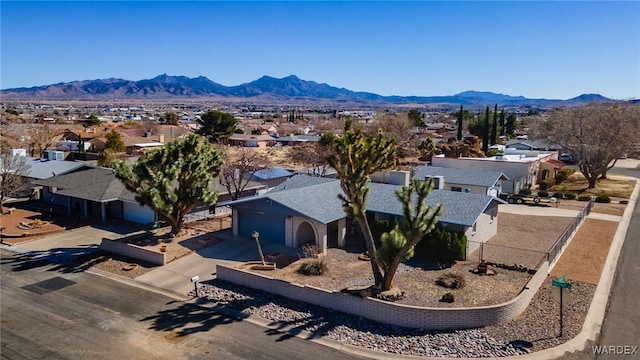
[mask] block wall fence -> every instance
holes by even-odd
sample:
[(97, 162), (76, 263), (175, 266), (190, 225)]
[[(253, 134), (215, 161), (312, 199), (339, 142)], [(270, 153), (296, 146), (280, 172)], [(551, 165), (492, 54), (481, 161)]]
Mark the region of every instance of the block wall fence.
[(217, 278), (228, 282), (275, 294), (342, 312), (362, 317), (382, 323), (405, 327), (429, 330), (447, 330), (477, 328), (501, 323), (513, 319), (524, 311), (539, 288), (548, 276), (549, 264), (544, 262), (520, 293), (510, 301), (501, 304), (477, 307), (433, 308), (403, 305), (367, 297), (365, 298), (344, 293), (320, 289), (315, 287), (291, 283), (248, 271), (220, 265), (217, 266)]

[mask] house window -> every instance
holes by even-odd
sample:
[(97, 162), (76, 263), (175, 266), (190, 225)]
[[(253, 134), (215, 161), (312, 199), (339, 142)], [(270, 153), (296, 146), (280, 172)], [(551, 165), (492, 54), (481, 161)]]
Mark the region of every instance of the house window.
[(462, 188), (460, 187), (453, 187), (452, 185), (451, 190), (451, 191), (458, 192), (462, 192)]

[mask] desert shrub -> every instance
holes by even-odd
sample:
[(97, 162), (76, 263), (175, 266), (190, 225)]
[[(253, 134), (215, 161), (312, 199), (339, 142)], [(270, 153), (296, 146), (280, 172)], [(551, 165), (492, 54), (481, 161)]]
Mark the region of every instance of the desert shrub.
[(610, 197), (608, 195), (604, 194), (601, 194), (596, 196), (595, 202), (600, 203), (610, 203), (611, 201)]
[(439, 277), (436, 281), (437, 285), (452, 289), (460, 289), (465, 287), (466, 283), (465, 279), (462, 275), (448, 272)]
[(303, 257), (306, 258), (319, 258), (320, 254), (322, 254), (322, 253), (319, 247), (315, 245), (309, 244), (303, 244), (302, 247)]
[(521, 195), (531, 195), (531, 190), (529, 189), (521, 189), (518, 194)]
[(39, 227), (43, 226), (44, 223), (41, 219), (37, 219), (37, 218), (33, 221), (32, 226), (35, 227)]
[(580, 201), (588, 201), (592, 198), (591, 197), (590, 195), (581, 195), (577, 197), (577, 200)]
[(391, 221), (389, 220), (376, 218), (370, 225), (371, 230), (376, 246), (380, 246), (380, 240), (383, 233), (391, 231), (396, 223), (396, 221)]
[(327, 265), (325, 260), (322, 256), (322, 258), (310, 259), (312, 260), (302, 263), (298, 270), (298, 274), (307, 275), (317, 276), (325, 274), (327, 271)]
[(455, 301), (454, 294), (450, 293), (446, 293), (441, 297), (440, 302), (452, 303)]
[(537, 192), (538, 197), (542, 197), (545, 198), (549, 196), (549, 193), (547, 191), (541, 190), (543, 191), (538, 191), (538, 194)]
[(441, 262), (452, 262), (456, 260), (464, 260), (466, 257), (467, 237), (464, 233), (448, 231), (440, 228), (436, 228), (424, 237), (415, 247), (415, 255), (418, 257), (432, 259)]
[(554, 185), (556, 184), (556, 180), (551, 178), (549, 178), (544, 180), (539, 183), (539, 189), (544, 191), (549, 189)]
[(566, 194), (565, 192), (565, 197), (568, 199), (572, 200), (576, 199), (577, 196), (576, 193), (571, 192), (567, 192)]

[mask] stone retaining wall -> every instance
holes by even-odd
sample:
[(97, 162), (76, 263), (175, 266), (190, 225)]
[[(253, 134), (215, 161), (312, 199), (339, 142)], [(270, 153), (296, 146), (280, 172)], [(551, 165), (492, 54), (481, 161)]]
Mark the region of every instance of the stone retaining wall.
[(154, 250), (148, 249), (118, 240), (114, 240), (103, 238), (99, 249), (109, 252), (144, 261), (158, 265), (165, 265), (166, 261), (165, 253)]
[(480, 327), (501, 323), (513, 319), (524, 311), (539, 288), (547, 277), (548, 262), (544, 262), (519, 295), (507, 302), (500, 304), (488, 306), (463, 308), (429, 308), (397, 304), (372, 298), (364, 298), (339, 292), (329, 291), (310, 286), (301, 285), (222, 265), (217, 265), (217, 278), (232, 283), (280, 295), (288, 298), (363, 317), (382, 323), (406, 327), (433, 330), (464, 329)]

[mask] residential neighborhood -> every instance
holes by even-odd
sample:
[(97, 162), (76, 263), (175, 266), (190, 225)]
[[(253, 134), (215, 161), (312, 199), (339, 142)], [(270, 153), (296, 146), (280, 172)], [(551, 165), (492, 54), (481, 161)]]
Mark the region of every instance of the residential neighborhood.
[[(600, 236), (614, 237), (615, 227), (629, 213), (624, 207), (636, 200), (635, 183), (617, 179), (608, 194), (595, 193), (577, 194), (564, 185), (585, 177), (559, 157), (569, 149), (540, 140), (526, 140), (515, 132), (492, 143), (488, 153), (482, 152), (483, 140), (464, 130), (462, 140), (456, 139), (458, 120), (445, 114), (435, 115), (448, 126), (433, 126), (425, 119), (438, 113), (422, 113), (423, 123), (408, 131), (390, 127), (389, 117), (402, 122), (404, 113), (378, 115), (369, 111), (366, 118), (330, 118), (311, 114), (293, 123), (285, 119), (262, 126), (238, 113), (234, 115), (216, 110), (202, 112), (175, 125), (146, 120), (108, 121), (85, 127), (74, 123), (19, 125), (10, 121), (3, 129), (3, 164), (20, 185), (3, 194), (3, 251), (45, 251), (47, 258), (71, 268), (88, 266), (112, 278), (132, 279), (142, 286), (157, 287), (185, 299), (191, 296), (219, 296), (215, 281), (224, 281), (317, 306), (393, 326), (439, 330), (483, 328), (487, 335), (509, 340), (497, 330), (528, 314), (527, 310), (547, 288), (559, 268), (574, 281), (597, 285), (601, 274), (583, 276), (572, 245), (587, 239), (579, 230), (593, 222), (604, 221), (608, 232)], [(424, 205), (436, 222), (408, 256), (397, 253), (404, 261), (391, 288), (394, 295), (369, 295), (401, 305), (418, 306), (414, 312), (401, 315), (412, 321), (389, 318), (384, 307), (349, 304), (359, 298), (340, 293), (359, 292), (371, 285), (366, 275), (372, 246), (385, 250), (387, 235), (405, 226), (417, 195), (424, 196)], [(339, 167), (339, 138), (368, 143), (375, 133), (363, 131), (378, 124), (383, 124), (395, 142), (383, 146), (400, 149), (392, 164), (368, 168), (365, 221), (347, 210), (359, 201), (346, 179), (352, 167)], [(192, 198), (180, 213), (169, 213), (156, 201), (172, 201), (164, 195), (153, 200), (153, 184), (126, 173), (128, 167), (135, 174), (169, 172), (169, 168), (182, 169), (182, 158), (203, 156), (200, 150), (169, 156), (175, 145), (191, 143), (213, 150), (202, 190), (181, 189), (177, 177), (166, 191), (202, 192), (202, 197)], [(479, 304), (487, 308), (476, 318), (444, 316), (433, 309), (447, 309), (447, 305), (472, 307)], [(210, 145), (206, 137), (207, 121), (228, 121), (229, 130)], [(486, 354), (516, 355), (530, 352), (532, 347), (512, 347), (507, 350), (486, 348)], [(440, 285), (447, 276), (458, 281), (452, 291)], [(270, 285), (269, 274), (294, 288)], [(414, 281), (428, 285), (428, 292), (416, 292)], [(155, 169), (139, 167), (156, 158), (160, 161)], [(88, 229), (111, 229), (103, 235), (89, 235)], [(484, 291), (499, 284), (504, 289), (495, 295)], [(544, 341), (532, 346), (540, 351), (553, 346)], [(54, 244), (67, 248), (59, 254), (47, 249)], [(300, 275), (306, 266), (319, 276)], [(87, 234), (80, 238), (63, 236), (76, 231)], [(420, 195), (417, 184), (426, 184), (428, 193)], [(405, 189), (411, 194), (407, 203), (399, 194)], [(196, 295), (185, 276), (195, 279)], [(190, 170), (179, 170), (183, 176), (195, 176)], [(596, 299), (595, 287), (585, 297)], [(434, 148), (422, 147), (428, 140), (435, 144)], [(206, 193), (215, 194), (214, 201), (207, 200)], [(587, 307), (576, 319), (585, 319)], [(253, 112), (250, 117), (262, 117), (263, 113)]]

